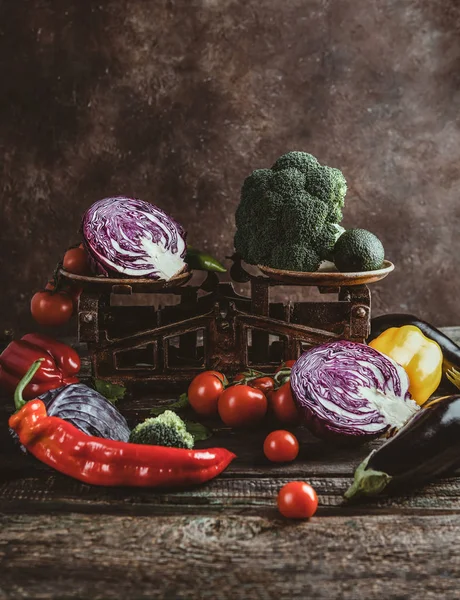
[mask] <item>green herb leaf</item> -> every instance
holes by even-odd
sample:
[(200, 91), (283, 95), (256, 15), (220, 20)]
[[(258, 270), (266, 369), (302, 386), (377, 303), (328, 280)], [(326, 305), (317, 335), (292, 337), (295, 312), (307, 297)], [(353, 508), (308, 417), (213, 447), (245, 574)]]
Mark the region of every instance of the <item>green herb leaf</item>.
[(105, 380), (95, 379), (94, 382), (94, 388), (109, 401), (114, 404), (116, 403), (124, 397), (127, 389), (123, 386), (111, 383)]
[(189, 401), (186, 392), (179, 397), (177, 401), (170, 404), (152, 408), (150, 412), (154, 415), (157, 416), (163, 413), (167, 410), (171, 410), (177, 412), (189, 406)]
[(199, 423), (191, 421), (184, 421), (186, 426), (187, 431), (193, 436), (195, 442), (205, 440), (212, 436), (212, 430)]

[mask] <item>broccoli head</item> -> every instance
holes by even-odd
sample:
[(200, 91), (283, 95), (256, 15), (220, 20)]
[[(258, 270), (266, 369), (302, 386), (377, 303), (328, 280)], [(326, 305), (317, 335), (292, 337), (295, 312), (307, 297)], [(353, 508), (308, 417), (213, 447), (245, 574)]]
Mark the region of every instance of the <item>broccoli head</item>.
[(157, 417), (147, 419), (135, 427), (131, 432), (129, 440), (132, 443), (145, 444), (174, 447), (192, 449), (194, 445), (194, 440), (192, 435), (187, 432), (185, 423), (177, 414), (169, 410), (167, 410)]
[(267, 266), (286, 270), (307, 271), (316, 271), (322, 260), (329, 258), (335, 242), (343, 230), (338, 224), (341, 220), (347, 186), (343, 174), (337, 169), (320, 165), (316, 158), (308, 153), (295, 151), (282, 155), (270, 169), (256, 169), (243, 183), (240, 202), (235, 214), (236, 230), (234, 242), (236, 251), (250, 264), (263, 264)]

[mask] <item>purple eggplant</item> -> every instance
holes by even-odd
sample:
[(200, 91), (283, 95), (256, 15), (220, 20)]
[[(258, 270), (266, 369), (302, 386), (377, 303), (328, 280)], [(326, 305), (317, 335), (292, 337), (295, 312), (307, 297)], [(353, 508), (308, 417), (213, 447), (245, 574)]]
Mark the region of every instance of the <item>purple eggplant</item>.
[(386, 493), (411, 488), (432, 480), (437, 477), (453, 471), (460, 466), (460, 395), (453, 395), (436, 399), (427, 403), (396, 435), (370, 454), (357, 468), (354, 475), (354, 482), (344, 495), (346, 499), (351, 500), (363, 495), (371, 496), (376, 495), (385, 490)]
[(97, 391), (81, 383), (77, 383), (51, 390), (40, 396), (46, 407), (48, 415), (58, 417), (68, 421), (85, 433), (89, 435), (113, 440), (128, 441), (130, 432), (127, 422), (115, 406)]

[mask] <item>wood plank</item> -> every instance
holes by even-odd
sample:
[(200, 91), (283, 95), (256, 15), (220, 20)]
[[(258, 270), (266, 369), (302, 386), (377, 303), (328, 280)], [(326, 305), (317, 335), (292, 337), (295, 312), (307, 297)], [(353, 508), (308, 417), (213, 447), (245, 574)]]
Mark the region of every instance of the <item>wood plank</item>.
[[(205, 485), (182, 491), (173, 490), (165, 491), (129, 488), (103, 488), (85, 485), (59, 474), (52, 474), (46, 477), (27, 478), (3, 483), (0, 487), (0, 512), (38, 513), (43, 514), (61, 512), (84, 512), (88, 513), (146, 515), (220, 512), (225, 510), (225, 514), (250, 514), (275, 513), (277, 495), (280, 488), (293, 478), (284, 476), (270, 478), (242, 479), (217, 479)], [(407, 513), (428, 514), (435, 512), (454, 512), (460, 510), (460, 478), (444, 479), (420, 489), (417, 493), (391, 497), (384, 496), (356, 504), (348, 504), (343, 501), (343, 494), (351, 482), (351, 478), (337, 477), (316, 477), (303, 474), (299, 479), (310, 481), (317, 492), (319, 499), (319, 514), (327, 516), (333, 514)]]
[(57, 516), (0, 515), (0, 570), (0, 598), (68, 599), (85, 598), (110, 600), (114, 598), (249, 599), (304, 599), (308, 598), (354, 600), (361, 598), (368, 600), (421, 598), (434, 600), (458, 598), (458, 582), (460, 578), (460, 523), (458, 516), (442, 515), (423, 517), (392, 516), (315, 518), (303, 523), (257, 517), (212, 516), (141, 517), (69, 514)]

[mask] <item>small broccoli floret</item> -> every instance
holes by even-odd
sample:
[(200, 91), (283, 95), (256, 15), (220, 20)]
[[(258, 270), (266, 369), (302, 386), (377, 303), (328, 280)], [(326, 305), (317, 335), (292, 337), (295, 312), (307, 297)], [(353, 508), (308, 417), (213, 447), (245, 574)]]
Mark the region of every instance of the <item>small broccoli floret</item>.
[(342, 209), (347, 188), (345, 179), (338, 169), (320, 165), (315, 157), (307, 153), (295, 151), (280, 156), (271, 169), (260, 169), (253, 172), (244, 182), (241, 192), (241, 199), (235, 215), (237, 229), (234, 242), (236, 251), (250, 264), (261, 264), (278, 269), (310, 271), (317, 270), (321, 260), (329, 257), (338, 235), (335, 229), (342, 218)]
[(131, 432), (129, 440), (131, 443), (155, 445), (172, 447), (192, 449), (194, 445), (194, 440), (192, 435), (187, 432), (185, 424), (177, 414), (169, 410), (167, 410), (156, 418), (149, 418), (136, 426)]

